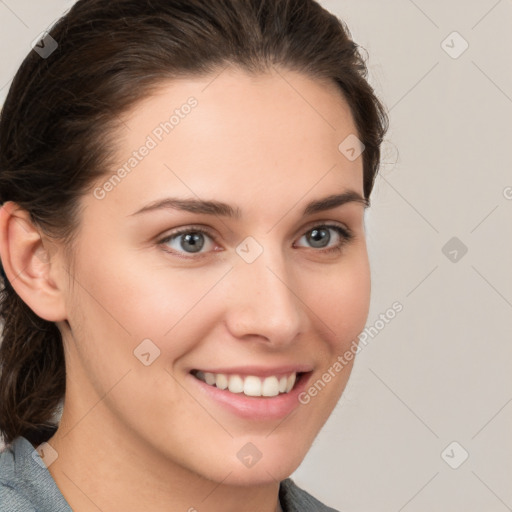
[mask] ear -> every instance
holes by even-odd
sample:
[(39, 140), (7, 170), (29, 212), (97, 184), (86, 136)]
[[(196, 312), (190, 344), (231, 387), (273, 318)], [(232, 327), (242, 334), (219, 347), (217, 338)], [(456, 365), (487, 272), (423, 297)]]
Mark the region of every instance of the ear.
[(66, 320), (65, 299), (62, 288), (65, 283), (60, 277), (61, 283), (58, 283), (59, 271), (57, 258), (52, 261), (48, 251), (49, 241), (43, 238), (36, 226), (32, 222), (28, 212), (12, 201), (7, 201), (0, 207), (0, 258), (5, 273), (15, 291), (33, 312), (44, 320), (55, 322)]

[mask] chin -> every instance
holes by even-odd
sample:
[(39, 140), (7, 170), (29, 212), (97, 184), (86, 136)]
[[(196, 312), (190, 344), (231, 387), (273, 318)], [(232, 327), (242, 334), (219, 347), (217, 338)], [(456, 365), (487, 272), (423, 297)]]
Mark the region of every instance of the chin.
[(217, 475), (221, 478), (214, 479), (229, 485), (238, 486), (263, 486), (280, 482), (290, 476), (300, 464), (300, 460), (298, 464), (288, 464), (277, 466), (273, 464), (263, 465), (262, 460), (251, 468), (239, 467), (235, 467), (227, 478), (227, 471)]
[(222, 481), (225, 479), (226, 484), (238, 486), (243, 486), (266, 485), (282, 481), (290, 476), (299, 466), (302, 462), (307, 452), (306, 449), (298, 451), (296, 445), (294, 449), (286, 449), (282, 446), (271, 447), (271, 443), (266, 443), (270, 445), (258, 452), (250, 445), (246, 445), (245, 451), (240, 450), (227, 466), (220, 468), (215, 468), (216, 477), (215, 480)]

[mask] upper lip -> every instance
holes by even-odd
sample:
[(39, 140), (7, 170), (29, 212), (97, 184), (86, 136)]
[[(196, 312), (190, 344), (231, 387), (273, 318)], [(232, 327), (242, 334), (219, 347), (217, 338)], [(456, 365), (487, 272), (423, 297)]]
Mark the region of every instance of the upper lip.
[(294, 373), (306, 373), (312, 371), (313, 367), (308, 364), (292, 364), (275, 367), (251, 366), (244, 366), (224, 368), (195, 368), (191, 371), (201, 371), (204, 373), (208, 373), (232, 375), (249, 376), (263, 377), (287, 375)]

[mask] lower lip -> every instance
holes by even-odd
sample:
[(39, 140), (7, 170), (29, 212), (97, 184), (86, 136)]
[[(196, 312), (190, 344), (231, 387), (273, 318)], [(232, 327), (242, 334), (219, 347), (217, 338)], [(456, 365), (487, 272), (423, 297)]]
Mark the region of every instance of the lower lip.
[(224, 408), (242, 418), (256, 420), (272, 420), (284, 418), (300, 405), (298, 398), (299, 394), (305, 389), (312, 373), (310, 372), (303, 374), (289, 393), (280, 394), (274, 397), (251, 397), (247, 396), (243, 393), (234, 393), (209, 385), (193, 376), (192, 374), (188, 374), (188, 378), (192, 380), (194, 385), (210, 400), (217, 402)]

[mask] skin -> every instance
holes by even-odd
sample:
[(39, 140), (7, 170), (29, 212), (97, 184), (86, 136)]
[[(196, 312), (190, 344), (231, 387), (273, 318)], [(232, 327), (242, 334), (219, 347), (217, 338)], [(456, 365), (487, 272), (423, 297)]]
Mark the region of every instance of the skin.
[[(350, 189), (363, 195), (362, 156), (351, 162), (337, 148), (342, 140), (357, 132), (349, 108), (336, 87), (284, 69), (254, 76), (229, 68), (219, 75), (170, 82), (124, 115), (125, 125), (118, 130), (118, 166), (122, 165), (154, 129), (192, 95), (199, 105), (103, 199), (85, 194), (73, 261), (69, 261), (58, 242), (52, 243), (31, 224), (26, 212), (7, 202), (0, 212), (0, 252), (8, 276), (19, 294), (39, 316), (56, 322), (62, 332), (66, 356), (67, 388), (61, 425), (49, 442), (59, 455), (48, 469), (71, 507), (78, 511), (196, 510), (211, 511), (276, 511), (278, 484), (297, 468), (338, 401), (348, 379), (352, 362), (306, 405), (301, 405), (283, 421), (252, 421), (238, 417), (200, 395), (188, 379), (189, 369), (250, 365), (273, 366), (305, 362), (313, 367), (313, 383), (346, 351), (365, 325), (370, 301), (370, 273), (364, 229), (364, 204), (353, 202), (305, 217), (301, 213), (308, 202)], [(169, 196), (220, 200), (240, 209), (243, 216), (239, 219), (167, 209), (139, 215), (130, 215), (150, 202)], [(305, 235), (326, 223), (348, 227), (355, 237), (336, 252), (314, 247)], [(200, 225), (211, 232), (200, 255), (180, 249), (179, 241), (159, 243), (177, 228)], [(263, 247), (263, 253), (250, 265), (237, 254), (236, 247), (249, 235)], [(132, 352), (147, 337), (160, 349), (160, 355), (149, 367), (142, 364)], [(235, 455), (249, 441), (263, 454), (260, 462), (248, 469)], [(338, 234), (330, 230), (329, 248), (338, 245)]]

